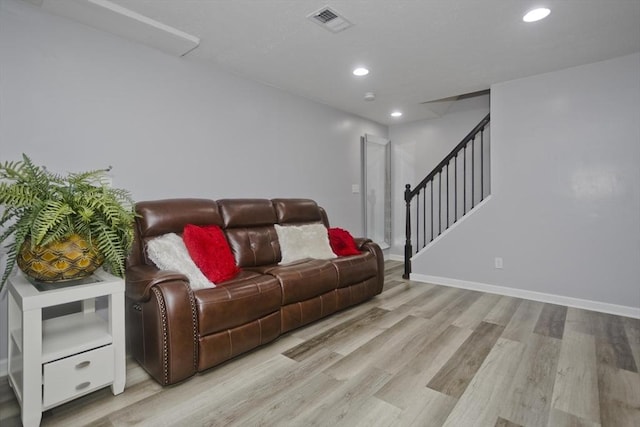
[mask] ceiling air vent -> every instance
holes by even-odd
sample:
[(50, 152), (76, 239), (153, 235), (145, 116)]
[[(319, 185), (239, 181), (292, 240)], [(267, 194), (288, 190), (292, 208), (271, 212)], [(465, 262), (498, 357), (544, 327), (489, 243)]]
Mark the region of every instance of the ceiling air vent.
[(333, 12), (329, 9), (324, 9), (319, 13), (315, 15), (314, 14), (314, 18), (324, 24), (334, 19), (338, 18), (338, 15)]
[(336, 33), (351, 27), (353, 24), (333, 9), (327, 6), (326, 6), (321, 9), (307, 16), (307, 18), (330, 31)]

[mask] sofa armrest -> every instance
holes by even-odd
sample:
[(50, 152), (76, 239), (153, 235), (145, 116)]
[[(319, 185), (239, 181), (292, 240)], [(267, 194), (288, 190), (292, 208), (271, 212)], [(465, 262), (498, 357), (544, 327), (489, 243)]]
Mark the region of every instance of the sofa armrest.
[(198, 322), (195, 298), (187, 277), (174, 271), (160, 270), (153, 266), (145, 265), (136, 265), (128, 268), (126, 272), (126, 292), (128, 318), (127, 322), (129, 345), (134, 356), (147, 372), (163, 385), (173, 384), (191, 376), (197, 371), (198, 351)]
[(382, 292), (384, 284), (384, 256), (381, 249), (378, 244), (367, 238), (354, 238), (355, 242), (358, 249), (363, 252), (367, 251), (371, 253), (375, 256), (377, 265), (377, 279), (378, 285), (376, 291), (376, 295)]
[(165, 270), (159, 270), (157, 267), (143, 264), (127, 268), (126, 275), (126, 297), (137, 302), (145, 302), (149, 300), (151, 293), (151, 288), (156, 285), (167, 282), (176, 281), (181, 281), (189, 283), (188, 278), (184, 275), (175, 271)]
[(372, 242), (374, 242), (370, 239), (366, 238), (354, 238), (355, 243), (357, 248), (362, 251), (366, 249), (364, 247), (367, 243)]
[[(153, 332), (145, 331), (148, 336), (147, 350), (154, 352), (156, 356), (151, 365), (158, 369), (151, 374), (163, 385), (173, 384), (194, 375), (197, 370), (198, 356), (198, 322), (195, 298), (188, 282), (180, 280), (161, 282), (152, 287), (153, 297), (149, 300), (153, 308), (146, 314), (155, 318), (151, 324), (159, 323)], [(151, 346), (156, 346), (152, 351)]]

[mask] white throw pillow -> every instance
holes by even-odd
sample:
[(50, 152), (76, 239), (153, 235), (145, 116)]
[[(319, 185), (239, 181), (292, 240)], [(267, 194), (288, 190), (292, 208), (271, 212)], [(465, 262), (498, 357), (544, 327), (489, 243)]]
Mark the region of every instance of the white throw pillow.
[(157, 237), (147, 242), (147, 254), (150, 260), (161, 270), (173, 270), (183, 274), (188, 277), (191, 289), (200, 289), (214, 287), (216, 286), (207, 279), (191, 258), (185, 245), (182, 238), (174, 233), (169, 233)]
[(285, 226), (275, 225), (275, 229), (278, 236), (282, 257), (280, 264), (287, 264), (304, 258), (327, 259), (337, 258), (330, 246), (327, 229), (322, 223), (297, 226)]

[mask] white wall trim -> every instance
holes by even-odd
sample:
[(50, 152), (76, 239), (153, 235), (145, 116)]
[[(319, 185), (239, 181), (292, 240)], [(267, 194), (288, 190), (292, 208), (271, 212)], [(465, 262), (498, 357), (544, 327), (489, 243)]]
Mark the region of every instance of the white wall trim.
[(129, 9), (113, 3), (107, 0), (90, 0), (82, 2), (62, 2), (55, 0), (40, 1), (43, 10), (72, 19), (92, 27), (97, 28), (127, 39), (153, 47), (174, 55), (183, 56), (199, 46), (200, 42), (199, 38)]
[(454, 223), (452, 224), (445, 230), (433, 240), (430, 242), (410, 259), (413, 261), (416, 257), (422, 256), (421, 255), (435, 245), (438, 241), (442, 239), (452, 230), (456, 228), (463, 222), (466, 220), (477, 211), (485, 204), (491, 201), (492, 195), (490, 194), (469, 210), (461, 217)]
[(8, 374), (8, 359), (6, 358), (2, 359), (0, 359), (0, 378), (6, 377)]
[(607, 313), (622, 316), (640, 319), (640, 308), (619, 305), (552, 294), (493, 285), (482, 283), (436, 276), (417, 274), (412, 273), (409, 280), (446, 286), (479, 291), (496, 294), (555, 304)]
[[(416, 254), (411, 258), (412, 262), (414, 258), (419, 256), (423, 253), (429, 249), (437, 242), (446, 236), (451, 230), (455, 228), (469, 217), (478, 210), (492, 198), (492, 194), (490, 194), (471, 209), (454, 223), (452, 224), (444, 231), (432, 241), (430, 242)], [(385, 259), (404, 262), (404, 255), (400, 254), (385, 254)]]

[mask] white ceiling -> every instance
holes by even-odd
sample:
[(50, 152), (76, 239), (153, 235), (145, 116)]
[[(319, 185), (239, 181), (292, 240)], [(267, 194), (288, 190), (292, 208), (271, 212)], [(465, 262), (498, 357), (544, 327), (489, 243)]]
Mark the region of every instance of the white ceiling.
[[(437, 117), (436, 113), (420, 103), (486, 89), (495, 83), (616, 57), (640, 51), (640, 0), (111, 0), (116, 4), (200, 38), (200, 46), (185, 56), (185, 60), (211, 63), (235, 73), (373, 120), (385, 124)], [(340, 33), (331, 33), (305, 17), (327, 4), (355, 25)], [(521, 18), (526, 11), (541, 5), (551, 9), (550, 17), (536, 23), (524, 23)], [(366, 65), (371, 71), (367, 77), (356, 78), (350, 72), (358, 65)], [(368, 103), (362, 99), (367, 91), (375, 92), (376, 100)], [(395, 108), (405, 113), (397, 120), (388, 115)]]

